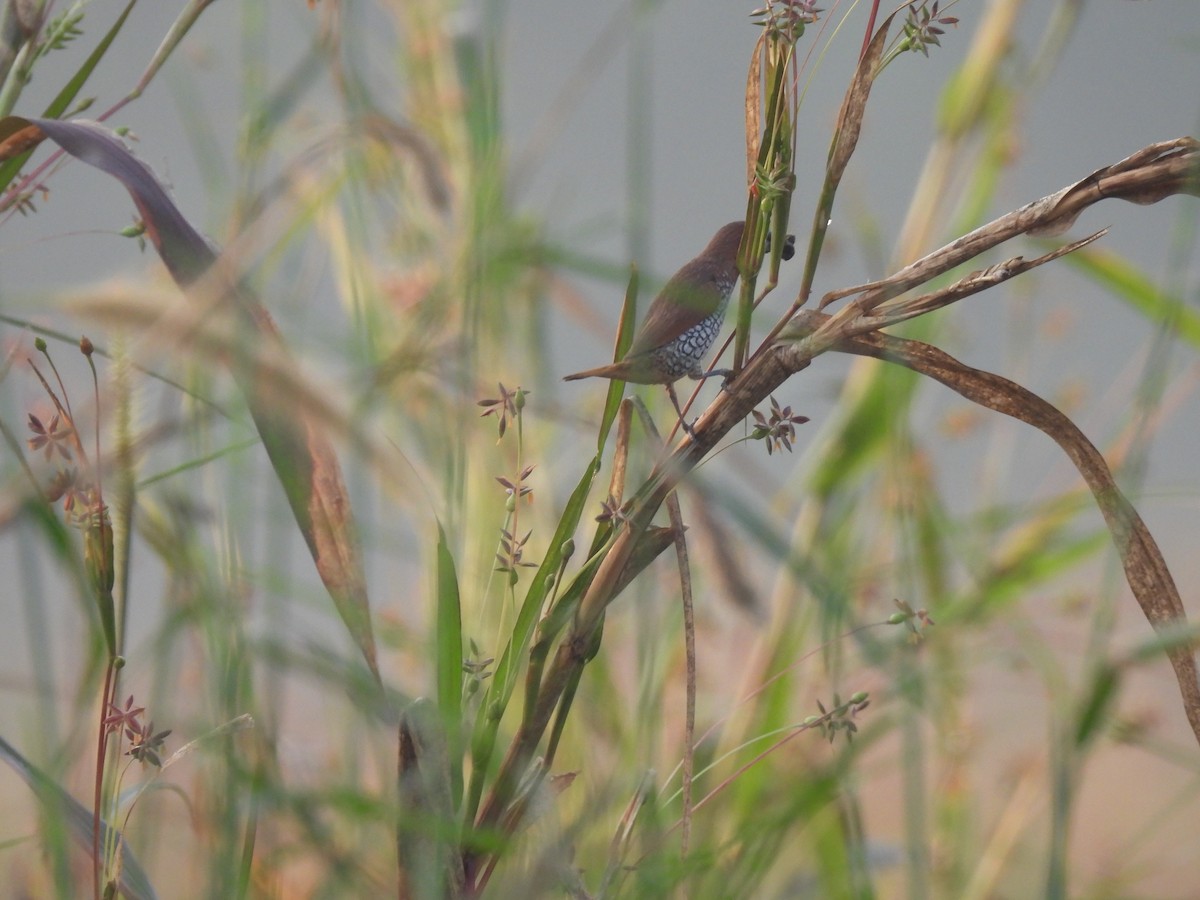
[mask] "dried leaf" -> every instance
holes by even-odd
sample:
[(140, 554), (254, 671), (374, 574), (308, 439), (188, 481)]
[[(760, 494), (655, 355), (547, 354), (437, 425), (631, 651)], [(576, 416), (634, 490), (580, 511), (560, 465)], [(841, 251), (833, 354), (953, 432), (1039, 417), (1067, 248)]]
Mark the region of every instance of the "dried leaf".
[(41, 143), (45, 138), (45, 134), (35, 125), (23, 119), (16, 117), (6, 117), (0, 121), (0, 163), (21, 155)]
[(856, 72), (844, 98), (837, 120), (827, 166), (827, 184), (837, 187), (856, 147), (860, 134), (867, 101), (887, 40), (888, 32), (895, 16), (894, 12), (880, 26), (860, 59)]
[(755, 181), (755, 173), (759, 158), (761, 137), (761, 97), (762, 61), (766, 51), (766, 36), (764, 32), (759, 36), (754, 48), (748, 73), (745, 96), (746, 161), (747, 169), (747, 185), (753, 185)]
[(823, 296), (817, 308), (822, 309), (834, 301), (857, 294), (856, 299), (837, 314), (837, 320), (846, 321), (936, 277), (1019, 234), (1042, 235), (1059, 233), (1069, 227), (1084, 209), (1104, 199), (1117, 198), (1143, 203), (1180, 193), (1200, 196), (1200, 141), (1190, 138), (1180, 138), (1151, 145), (1117, 164), (1098, 170), (1076, 184), (1034, 201), (981, 226), (917, 260), (884, 279), (831, 292)]
[(1174, 194), (1185, 193), (1200, 197), (1200, 142), (1190, 136), (1151, 145), (1112, 165), (1101, 168), (1055, 195), (1044, 215), (1044, 222), (1026, 230), (1029, 235), (1044, 236), (1060, 233), (1070, 227), (1084, 209), (1102, 199), (1116, 197), (1141, 205), (1149, 205)]

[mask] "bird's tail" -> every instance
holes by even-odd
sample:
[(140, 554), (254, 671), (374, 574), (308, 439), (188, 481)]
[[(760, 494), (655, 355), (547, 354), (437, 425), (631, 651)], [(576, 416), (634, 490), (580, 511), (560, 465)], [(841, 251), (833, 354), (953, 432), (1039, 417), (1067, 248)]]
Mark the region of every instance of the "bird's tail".
[(603, 366), (578, 372), (564, 376), (562, 380), (567, 381), (581, 380), (592, 377), (612, 377), (613, 364), (609, 365)]

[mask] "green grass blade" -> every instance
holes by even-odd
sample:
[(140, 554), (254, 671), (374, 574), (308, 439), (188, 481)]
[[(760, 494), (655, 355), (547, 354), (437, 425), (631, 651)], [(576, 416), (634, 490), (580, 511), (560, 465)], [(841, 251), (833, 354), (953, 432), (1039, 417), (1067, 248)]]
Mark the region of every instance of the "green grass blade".
[(46, 108), (43, 114), (45, 118), (59, 118), (76, 98), (96, 67), (107, 52), (122, 28), (137, 0), (130, 0), (123, 11), (79, 69)]
[(463, 664), (463, 637), (459, 586), (454, 559), (447, 542), (444, 530), (439, 522), (438, 529), (436, 572), (436, 683), (438, 710), (445, 724), (450, 747), (449, 754), (451, 796), (457, 800), (463, 795), (462, 756), (458, 749), (460, 744)]
[(476, 816), (484, 785), (484, 781), (494, 748), (500, 722), (515, 687), (518, 674), (551, 585), (550, 577), (556, 574), (560, 565), (564, 545), (577, 529), (595, 477), (600, 467), (600, 459), (597, 455), (590, 462), (565, 507), (545, 557), (530, 584), (508, 643), (502, 655), (476, 721), (471, 744), (472, 772), (464, 819), (469, 822)]
[[(637, 300), (639, 277), (636, 267), (632, 266), (623, 304), (614, 359), (618, 360), (622, 359), (632, 343), (637, 323)], [(616, 419), (624, 395), (625, 381), (611, 380), (597, 438), (597, 452), (602, 453), (612, 426)]]
[(157, 482), (165, 480), (192, 470), (204, 467), (210, 463), (258, 445), (262, 442), (260, 438), (255, 437), (234, 442), (214, 451), (146, 477), (136, 484), (139, 491)]
[(531, 582), (514, 627), (512, 639), (497, 669), (494, 683), (501, 688), (500, 697), (505, 704), (510, 697), (516, 680), (518, 658), (522, 656), (532, 637), (534, 629), (550, 588), (550, 577), (556, 573), (561, 563), (563, 546), (577, 529), (595, 477), (600, 467), (599, 457), (594, 457), (591, 461), (568, 501), (550, 544), (550, 548)]
[[(64, 814), (72, 836), (90, 855), (93, 847), (92, 832), (93, 814), (50, 778), (30, 763), (0, 736), (0, 757), (12, 767), (30, 787), (44, 805)], [(121, 853), (119, 884), (121, 892), (133, 900), (153, 900), (157, 896), (148, 877), (118, 831), (115, 838)], [(108, 833), (115, 830), (102, 819), (100, 823), (101, 834), (99, 844), (103, 847), (109, 843)]]

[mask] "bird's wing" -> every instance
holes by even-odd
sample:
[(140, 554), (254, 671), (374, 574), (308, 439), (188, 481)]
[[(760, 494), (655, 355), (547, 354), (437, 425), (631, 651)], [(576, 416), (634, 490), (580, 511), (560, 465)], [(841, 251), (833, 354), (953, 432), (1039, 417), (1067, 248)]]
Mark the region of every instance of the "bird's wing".
[(697, 259), (687, 264), (672, 277), (652, 302), (643, 321), (634, 338), (627, 357), (644, 353), (667, 344), (707, 318), (719, 309), (723, 295), (728, 293), (719, 282), (719, 270), (704, 260)]

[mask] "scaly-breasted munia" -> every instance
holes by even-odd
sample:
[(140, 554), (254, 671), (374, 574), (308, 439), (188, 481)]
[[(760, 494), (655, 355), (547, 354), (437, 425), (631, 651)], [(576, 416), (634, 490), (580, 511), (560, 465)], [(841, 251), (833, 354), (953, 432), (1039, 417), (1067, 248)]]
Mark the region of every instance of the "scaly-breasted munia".
[(652, 302), (634, 337), (627, 354), (618, 362), (564, 376), (566, 382), (595, 376), (643, 384), (664, 384), (685, 430), (690, 433), (674, 389), (674, 382), (685, 376), (697, 380), (713, 375), (729, 375), (729, 370), (717, 370), (704, 374), (701, 365), (703, 358), (716, 339), (738, 274), (737, 256), (744, 229), (744, 221), (728, 223), (718, 231), (701, 254), (683, 266), (666, 284)]

